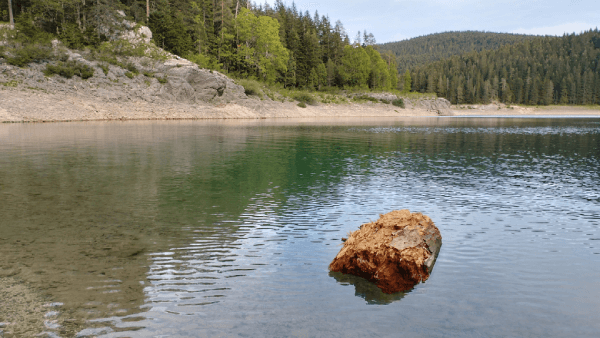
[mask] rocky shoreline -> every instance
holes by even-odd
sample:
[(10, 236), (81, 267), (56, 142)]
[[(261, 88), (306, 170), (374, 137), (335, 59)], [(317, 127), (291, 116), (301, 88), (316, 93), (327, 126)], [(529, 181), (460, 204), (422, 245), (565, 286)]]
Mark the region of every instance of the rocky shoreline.
[[(188, 60), (172, 55), (164, 62), (145, 57), (132, 57), (127, 59), (127, 64), (134, 67), (136, 74), (125, 68), (89, 60), (80, 54), (68, 50), (68, 60), (92, 67), (95, 75), (85, 81), (76, 75), (69, 79), (57, 75), (45, 76), (43, 72), (47, 64), (31, 64), (24, 68), (12, 66), (0, 59), (0, 122), (48, 122), (71, 121), (123, 120), (217, 119), (241, 119), (319, 117), (434, 116), (451, 115), (450, 104), (446, 99), (405, 99), (405, 109), (387, 103), (374, 102), (320, 103), (301, 108), (297, 101), (276, 94), (269, 96), (246, 95), (245, 89), (223, 74), (200, 68)], [(396, 100), (396, 95), (384, 93), (366, 94), (378, 100)]]
[[(24, 68), (9, 65), (0, 58), (0, 122), (52, 122), (118, 120), (230, 119), (302, 118), (313, 117), (376, 117), (485, 115), (600, 115), (600, 110), (581, 107), (525, 108), (516, 106), (490, 105), (451, 106), (449, 101), (441, 98), (408, 99), (404, 97), (405, 108), (379, 102), (375, 102), (319, 103), (302, 108), (297, 105), (297, 101), (279, 95), (265, 96), (246, 95), (244, 88), (223, 74), (200, 68), (188, 60), (172, 55), (165, 61), (158, 61), (146, 57), (128, 58), (127, 62), (137, 70), (137, 75), (122, 67), (87, 60), (84, 56), (68, 50), (68, 59), (94, 68), (94, 75), (86, 81), (77, 76), (67, 79), (57, 75), (44, 76), (45, 64), (31, 64)], [(365, 95), (378, 100), (391, 101), (399, 97), (388, 93), (369, 93)]]

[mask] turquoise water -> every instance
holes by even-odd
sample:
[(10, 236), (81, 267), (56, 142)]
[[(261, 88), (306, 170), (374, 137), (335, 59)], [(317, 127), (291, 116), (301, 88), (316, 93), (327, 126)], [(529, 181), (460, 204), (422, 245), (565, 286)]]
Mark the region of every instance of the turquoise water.
[[(416, 337), (595, 336), (600, 330), (600, 119), (554, 118), (409, 118), (403, 119), (345, 119), (341, 120), (112, 122), (0, 125), (0, 268), (13, 282), (25, 284), (45, 302), (55, 304), (41, 312), (56, 311), (53, 320), (28, 329), (51, 336), (166, 337), (264, 336), (317, 337), (399, 336)], [(430, 215), (442, 233), (444, 243), (430, 279), (407, 293), (386, 295), (361, 278), (329, 273), (327, 267), (340, 248), (341, 236), (393, 209), (409, 209)]]

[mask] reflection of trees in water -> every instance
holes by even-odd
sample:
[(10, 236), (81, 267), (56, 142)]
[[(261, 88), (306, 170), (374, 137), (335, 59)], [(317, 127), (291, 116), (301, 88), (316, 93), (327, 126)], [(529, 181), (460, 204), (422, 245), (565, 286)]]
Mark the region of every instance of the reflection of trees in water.
[(386, 305), (402, 299), (412, 291), (400, 292), (389, 294), (383, 293), (376, 285), (363, 278), (356, 276), (339, 272), (329, 272), (329, 276), (333, 277), (339, 283), (343, 285), (351, 285), (355, 287), (355, 295), (366, 300), (367, 303), (373, 305)]

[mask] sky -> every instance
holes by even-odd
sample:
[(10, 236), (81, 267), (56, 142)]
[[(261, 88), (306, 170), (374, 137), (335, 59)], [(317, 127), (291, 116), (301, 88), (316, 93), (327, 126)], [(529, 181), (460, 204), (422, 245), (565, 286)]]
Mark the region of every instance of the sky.
[[(592, 29), (600, 26), (600, 0), (457, 0), (451, 1), (434, 0), (295, 0), (298, 9), (304, 11), (308, 10), (313, 16), (316, 9), (321, 15), (327, 15), (333, 23), (340, 19), (352, 40), (357, 32), (366, 30), (374, 34), (378, 43), (393, 42), (445, 31), (462, 31), (466, 30), (543, 35), (560, 35)], [(259, 0), (256, 2), (273, 4), (275, 0)], [(291, 5), (292, 0), (283, 0), (287, 5)]]

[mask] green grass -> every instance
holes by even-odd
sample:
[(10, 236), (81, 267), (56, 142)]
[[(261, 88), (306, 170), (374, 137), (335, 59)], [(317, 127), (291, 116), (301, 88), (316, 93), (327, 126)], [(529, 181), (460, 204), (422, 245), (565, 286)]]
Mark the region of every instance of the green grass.
[(10, 80), (12, 81), (4, 82), (0, 82), (0, 84), (6, 87), (17, 87), (19, 82), (15, 80)]
[(298, 107), (303, 108), (307, 108), (307, 105), (303, 102), (299, 102), (297, 105)]
[(130, 79), (133, 79), (135, 76), (136, 75), (132, 72), (129, 71), (124, 74), (124, 75)]

